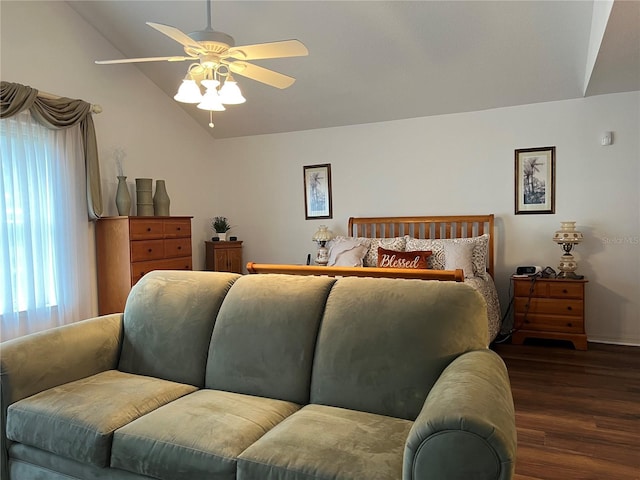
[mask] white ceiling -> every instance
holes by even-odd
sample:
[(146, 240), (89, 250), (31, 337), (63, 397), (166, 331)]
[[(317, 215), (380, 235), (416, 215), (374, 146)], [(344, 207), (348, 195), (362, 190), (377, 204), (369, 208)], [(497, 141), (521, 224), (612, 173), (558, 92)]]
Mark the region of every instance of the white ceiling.
[[(615, 1), (604, 35), (591, 35), (593, 1), (212, 1), (213, 28), (233, 36), (236, 46), (295, 38), (303, 42), (310, 52), (308, 57), (265, 60), (253, 62), (297, 78), (297, 82), (283, 91), (237, 75), (236, 79), (248, 102), (214, 114), (215, 129), (208, 129), (208, 114), (191, 105), (179, 104), (216, 138), (222, 138), (313, 129), (462, 112), (582, 97), (590, 95), (640, 90), (640, 1)], [(204, 29), (207, 23), (205, 1), (140, 1), (68, 1), (69, 5), (123, 53), (121, 58), (183, 55), (182, 46), (146, 25), (146, 21), (171, 25), (187, 33)], [(137, 67), (172, 98), (186, 71), (189, 62), (100, 65), (115, 72)], [(589, 43), (597, 48), (595, 67), (589, 69)]]

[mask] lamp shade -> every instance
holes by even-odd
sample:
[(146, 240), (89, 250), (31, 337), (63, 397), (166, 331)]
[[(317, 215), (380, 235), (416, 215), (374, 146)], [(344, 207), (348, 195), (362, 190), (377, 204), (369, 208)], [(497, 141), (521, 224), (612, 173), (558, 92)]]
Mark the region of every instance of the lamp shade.
[(243, 96), (237, 84), (230, 75), (225, 81), (221, 88), (219, 92), (220, 100), (223, 104), (227, 104), (231, 105), (236, 104), (240, 104), (246, 102), (246, 100)]
[(199, 87), (195, 81), (190, 79), (184, 79), (178, 90), (178, 91), (174, 97), (176, 101), (184, 103), (200, 103), (203, 97)]
[(215, 87), (211, 88), (207, 88), (206, 94), (202, 97), (202, 101), (196, 107), (203, 110), (216, 111), (222, 111), (227, 110), (221, 102)]
[(312, 238), (313, 241), (320, 242), (326, 242), (332, 239), (333, 237), (333, 233), (324, 225), (320, 225), (318, 229), (315, 233)]
[(583, 240), (583, 234), (575, 229), (575, 221), (570, 221), (566, 222), (561, 222), (561, 229), (555, 232), (553, 237), (553, 241), (559, 244), (580, 244)]

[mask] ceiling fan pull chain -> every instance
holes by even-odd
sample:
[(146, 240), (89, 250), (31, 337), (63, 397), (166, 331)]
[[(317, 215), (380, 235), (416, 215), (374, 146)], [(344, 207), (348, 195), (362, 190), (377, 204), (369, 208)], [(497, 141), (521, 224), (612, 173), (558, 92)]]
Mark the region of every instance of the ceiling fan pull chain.
[(211, 110), (210, 112), (210, 120), (209, 124), (208, 124), (210, 128), (214, 128), (214, 125), (212, 116), (213, 114)]

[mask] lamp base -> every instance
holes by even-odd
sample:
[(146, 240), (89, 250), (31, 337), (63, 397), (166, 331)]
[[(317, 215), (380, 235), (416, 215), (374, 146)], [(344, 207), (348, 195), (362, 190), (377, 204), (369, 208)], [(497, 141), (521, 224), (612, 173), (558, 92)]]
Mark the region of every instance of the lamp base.
[(584, 275), (578, 275), (573, 272), (560, 272), (557, 276), (556, 278), (562, 279), (562, 278), (566, 279), (570, 279), (579, 280), (584, 279)]

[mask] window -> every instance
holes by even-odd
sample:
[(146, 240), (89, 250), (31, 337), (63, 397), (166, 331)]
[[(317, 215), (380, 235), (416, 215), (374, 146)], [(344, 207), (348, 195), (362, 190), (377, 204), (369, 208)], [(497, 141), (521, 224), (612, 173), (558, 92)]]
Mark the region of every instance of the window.
[(85, 300), (87, 285), (88, 224), (86, 214), (84, 168), (81, 156), (82, 146), (79, 126), (61, 130), (51, 130), (34, 121), (27, 111), (0, 121), (0, 170), (2, 177), (0, 183), (0, 316), (3, 340), (84, 318), (90, 314), (90, 301)]

